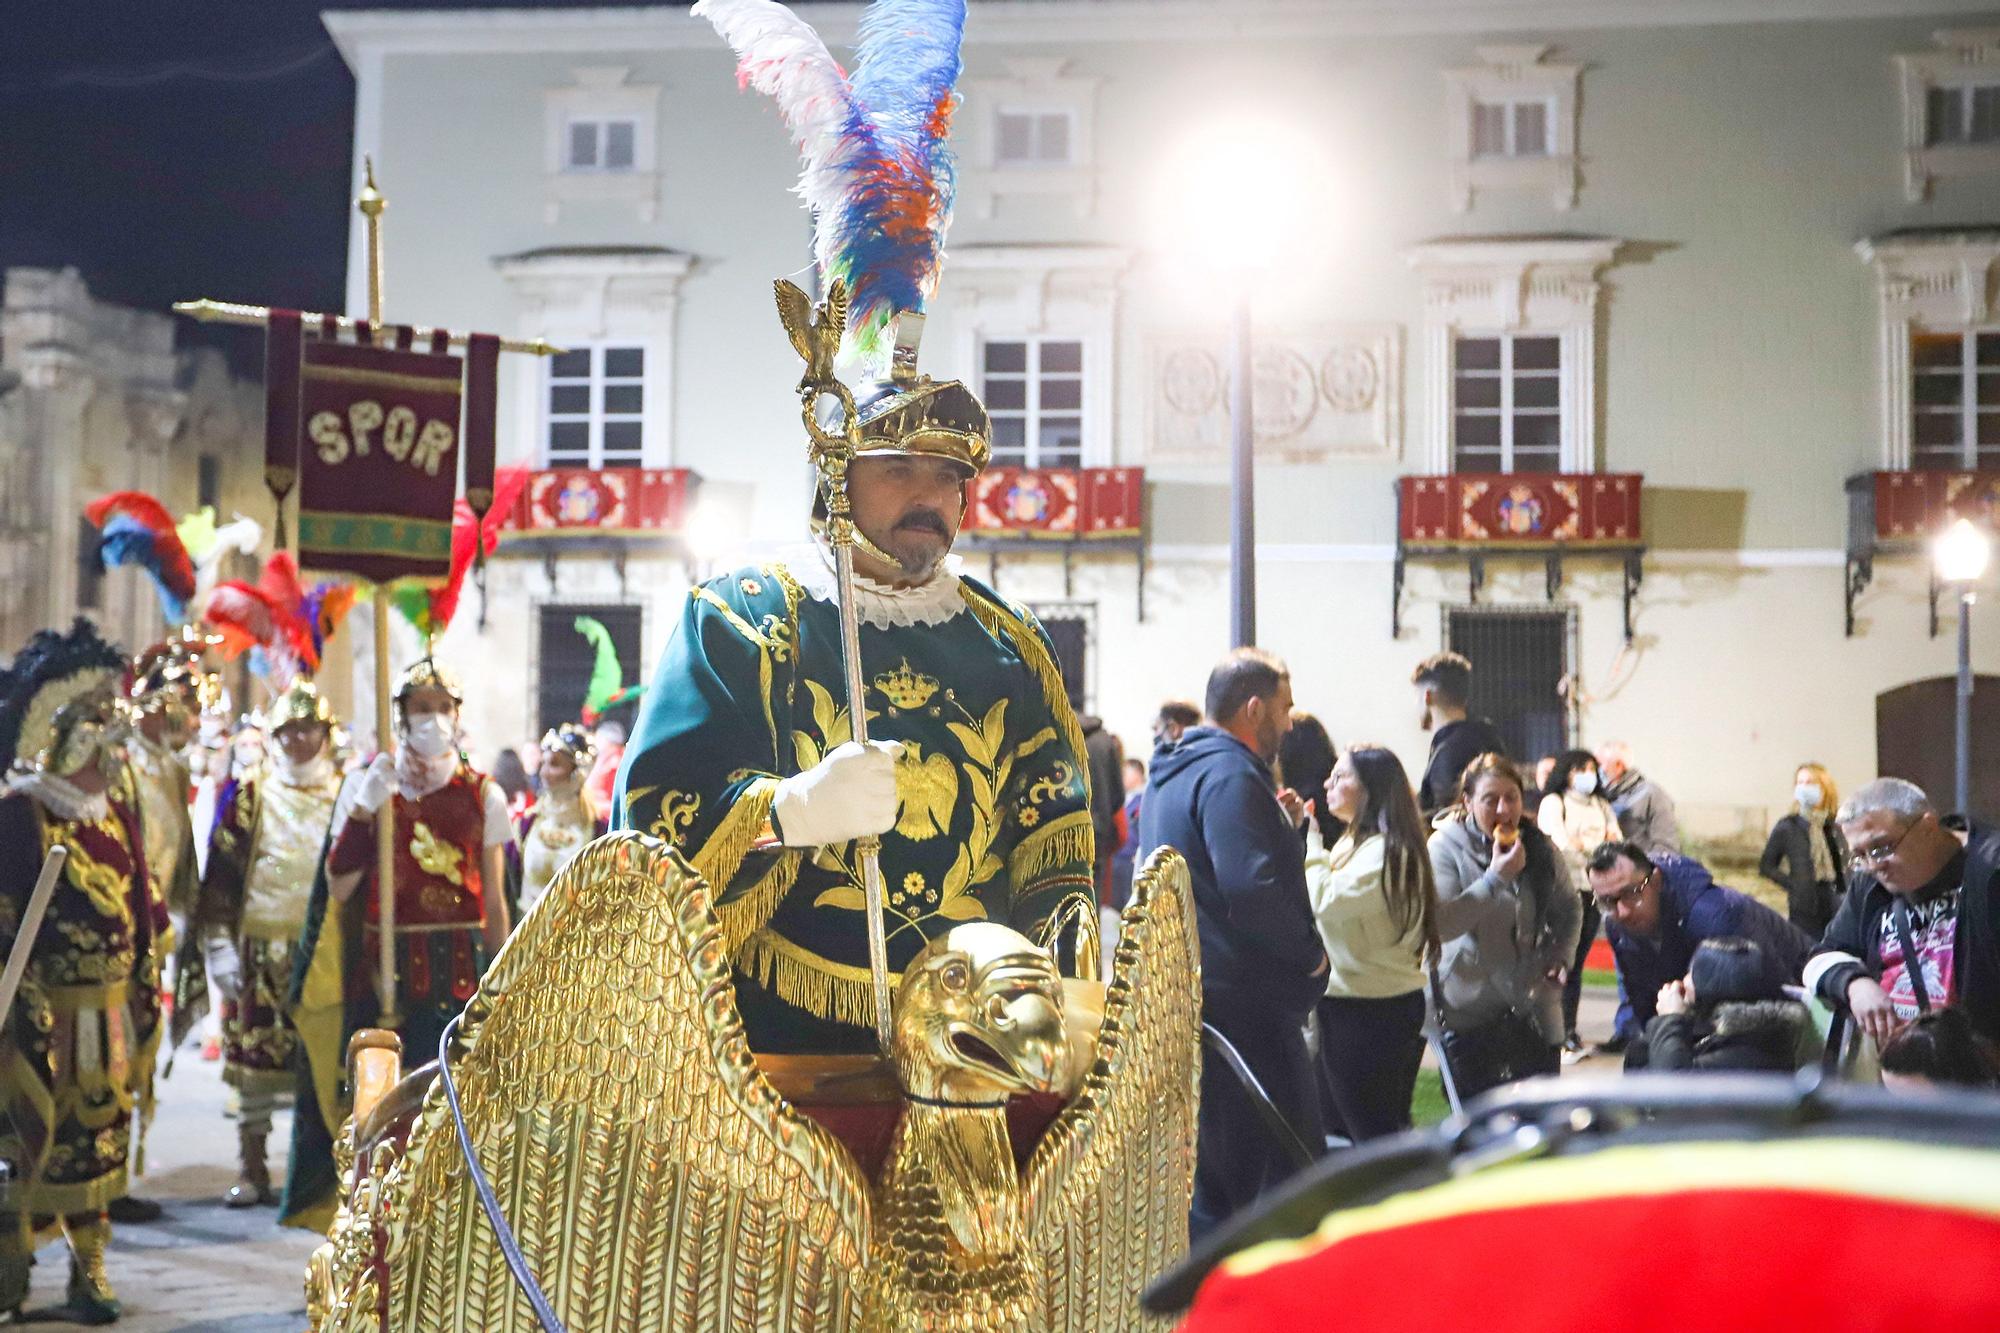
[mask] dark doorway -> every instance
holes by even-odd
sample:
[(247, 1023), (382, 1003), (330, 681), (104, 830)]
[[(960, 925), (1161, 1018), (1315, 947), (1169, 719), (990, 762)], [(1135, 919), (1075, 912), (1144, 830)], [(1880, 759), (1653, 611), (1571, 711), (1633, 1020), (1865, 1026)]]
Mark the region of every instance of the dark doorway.
[[(1941, 812), (1955, 807), (1955, 754), (1956, 678), (1947, 676), (1912, 682), (1879, 694), (1876, 701), (1877, 774), (1907, 779), (1921, 787)], [(2000, 677), (1975, 675), (1972, 708), (1971, 816), (1986, 822), (2000, 815)]]
[(1031, 608), (1041, 622), (1055, 648), (1060, 672), (1069, 697), (1079, 712), (1089, 711), (1093, 701), (1089, 689), (1089, 652), (1095, 629), (1095, 606), (1090, 604), (1056, 603)]
[(1490, 719), (1504, 736), (1510, 756), (1525, 765), (1568, 747), (1572, 733), (1571, 714), (1564, 686), (1570, 674), (1575, 634), (1574, 608), (1518, 607), (1459, 607), (1445, 610), (1445, 645), (1472, 662), (1473, 676), (1469, 712)]
[[(610, 631), (622, 673), (621, 685), (632, 685), (642, 678), (643, 606), (635, 604), (548, 604), (539, 609), (537, 719), (541, 731), (564, 722), (578, 722), (595, 662), (595, 651), (590, 641), (574, 628), (578, 616), (589, 616), (601, 622)], [(628, 706), (607, 715), (631, 729), (633, 708)]]

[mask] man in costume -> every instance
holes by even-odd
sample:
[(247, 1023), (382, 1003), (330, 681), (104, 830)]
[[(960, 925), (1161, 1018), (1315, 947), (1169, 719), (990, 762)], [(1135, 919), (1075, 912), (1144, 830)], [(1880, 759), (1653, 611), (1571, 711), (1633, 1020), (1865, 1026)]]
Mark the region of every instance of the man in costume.
[(969, 485), (989, 458), (987, 413), (966, 386), (907, 375), (860, 395), (864, 438), (848, 476), (856, 529), (855, 580), (871, 742), (854, 744), (844, 698), (834, 562), (823, 536), (794, 559), (739, 569), (696, 588), (650, 689), (621, 780), (620, 818), (680, 846), (715, 890), (751, 1047), (774, 1052), (871, 1050), (872, 1006), (861, 871), (852, 840), (880, 834), (890, 970), (897, 971), (933, 936), (960, 922), (992, 919), (1048, 943), (1057, 909), (1076, 896), (1094, 921), (1093, 841), (1084, 743), (1065, 694), (1051, 643), (1033, 615), (961, 573), (949, 550), (966, 513)]
[(210, 982), (220, 999), (224, 1079), (240, 1093), (240, 1176), (224, 1196), (227, 1207), (242, 1208), (276, 1202), (266, 1161), (266, 1143), (278, 1098), (296, 1088), (297, 1033), (282, 1007), (293, 972), (293, 948), (301, 932), (342, 779), (329, 754), (334, 713), (311, 681), (299, 678), (268, 707), (261, 721), (273, 739), (273, 752), (260, 771), (229, 781), (217, 798), (218, 811), (192, 930), (200, 939)]
[(519, 841), (523, 866), (518, 906), (523, 915), (539, 901), (558, 872), (591, 840), (605, 832), (608, 822), (584, 788), (596, 755), (592, 735), (578, 724), (564, 724), (547, 732), (540, 742), (541, 795), (521, 818)]
[(59, 1225), (71, 1248), (68, 1318), (108, 1324), (120, 1311), (103, 1263), (111, 1229), (105, 1207), (125, 1192), (135, 1097), (133, 1067), (157, 1033), (160, 1009), (153, 904), (138, 813), (117, 791), (125, 766), (118, 689), (127, 662), (81, 619), (68, 634), (41, 631), (0, 675), (0, 752), (10, 764), (0, 805), (0, 945), (11, 950), (40, 866), (51, 847), (65, 846), (69, 858), (44, 917), (0, 1047), (0, 1089), (7, 1115), (0, 1123), (0, 1154), (15, 1168), (10, 1209), (0, 1251), (0, 1309), (17, 1309), (26, 1295), (26, 1267), (35, 1236)]
[[(331, 1144), (345, 1113), (344, 1063), (347, 1038), (358, 1028), (387, 1026), (398, 1032), (412, 1065), (432, 1059), (444, 1029), (475, 991), (487, 960), (507, 940), (509, 921), (503, 890), (505, 855), (512, 836), (504, 792), (490, 777), (472, 768), (459, 747), (458, 717), (463, 695), (454, 677), (428, 656), (403, 673), (394, 694), (396, 746), (341, 790), (327, 850), (308, 908), (290, 995), (291, 1012), (306, 1051), (281, 1222), (323, 1231), (332, 1218), (335, 1186)], [(378, 974), (380, 909), (375, 823), (385, 812), (394, 822), (394, 922), (399, 1022), (383, 1022)]]

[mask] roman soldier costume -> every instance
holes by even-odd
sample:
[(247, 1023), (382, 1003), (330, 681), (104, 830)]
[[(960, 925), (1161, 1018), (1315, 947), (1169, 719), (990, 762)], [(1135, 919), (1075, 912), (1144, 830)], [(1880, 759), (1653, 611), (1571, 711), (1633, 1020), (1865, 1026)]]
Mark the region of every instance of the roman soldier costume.
[(0, 1291), (0, 1308), (15, 1308), (25, 1296), (25, 1263), (34, 1235), (59, 1224), (71, 1248), (70, 1317), (101, 1324), (117, 1317), (118, 1305), (103, 1266), (111, 1226), (104, 1209), (126, 1190), (138, 1064), (157, 1037), (160, 1011), (155, 916), (139, 813), (118, 790), (124, 729), (117, 696), (126, 661), (81, 619), (68, 635), (45, 630), (29, 642), (0, 680), (0, 749), (10, 764), (0, 805), (0, 936), (11, 949), (39, 868), (51, 848), (64, 847), (68, 859), (34, 940), (30, 963), (0, 1045), (0, 1089), (8, 1115), (0, 1127), (0, 1154), (15, 1168), (11, 1207), (0, 1249), (0, 1271), (21, 1278)]
[(316, 724), (324, 736), (319, 753), (306, 763), (294, 763), (276, 743), (257, 772), (228, 781), (221, 792), (193, 929), (204, 945), (209, 978), (219, 994), (225, 1081), (240, 1093), (241, 1177), (224, 1198), (231, 1207), (276, 1203), (264, 1154), (273, 1111), (296, 1087), (298, 1035), (283, 1007), (293, 973), (293, 951), (305, 922), (312, 888), (326, 843), (341, 779), (330, 755), (334, 712), (312, 683), (300, 678), (278, 697), (260, 719), (268, 734), (297, 723)]
[(555, 876), (589, 841), (607, 831), (607, 818), (598, 812), (584, 789), (596, 755), (592, 735), (576, 724), (564, 724), (545, 733), (540, 746), (545, 756), (555, 750), (567, 754), (573, 763), (570, 775), (556, 784), (546, 780), (540, 797), (523, 815), (519, 829), (522, 869), (519, 905), (523, 915), (538, 902)]
[[(501, 884), (486, 882), (486, 852), (512, 840), (505, 795), (494, 780), (471, 767), (453, 739), (441, 753), (424, 754), (413, 742), (404, 708), (411, 691), (428, 686), (445, 691), (457, 705), (463, 695), (454, 677), (428, 657), (402, 674), (395, 692), (399, 738), (393, 757), (382, 757), (341, 791), (325, 859), (309, 900), (288, 1001), (306, 1050), (281, 1222), (324, 1231), (333, 1211), (332, 1134), (346, 1114), (342, 1065), (348, 1037), (357, 1029), (382, 1025), (378, 968), (381, 920), (374, 819), (394, 819), (394, 946), (401, 1013), (393, 1027), (411, 1052), (434, 1052), (444, 1028), (475, 992), (487, 960), (485, 937), (488, 910), (503, 912)], [(361, 881), (346, 901), (333, 901), (331, 881), (355, 874)], [(371, 807), (369, 787), (381, 784)]]

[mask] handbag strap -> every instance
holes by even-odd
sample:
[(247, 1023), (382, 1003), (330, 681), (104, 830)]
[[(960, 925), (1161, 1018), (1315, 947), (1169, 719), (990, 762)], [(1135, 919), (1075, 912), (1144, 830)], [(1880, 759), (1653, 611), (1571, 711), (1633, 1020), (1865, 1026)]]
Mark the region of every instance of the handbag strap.
[(1920, 1013), (1929, 1013), (1932, 1008), (1923, 972), (1923, 961), (1915, 946), (1909, 922), (1910, 915), (1906, 901), (1899, 895), (1894, 898), (1891, 913), (1895, 931), (1902, 950), (1905, 974), (1909, 978), (1915, 1000)]

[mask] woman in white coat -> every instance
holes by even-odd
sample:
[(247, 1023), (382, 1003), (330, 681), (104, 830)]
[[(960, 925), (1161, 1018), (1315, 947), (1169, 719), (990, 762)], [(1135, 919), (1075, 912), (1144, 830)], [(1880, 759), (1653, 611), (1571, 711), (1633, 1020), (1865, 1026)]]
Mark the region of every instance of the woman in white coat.
[(1318, 1003), (1321, 1084), (1328, 1128), (1357, 1143), (1409, 1128), (1412, 1095), (1424, 1047), (1426, 965), (1439, 949), (1435, 890), (1424, 830), (1405, 770), (1392, 751), (1376, 746), (1358, 746), (1341, 752), (1325, 787), (1327, 813), (1347, 824), (1347, 831), (1330, 850), (1320, 845), (1316, 826), (1309, 836), (1307, 886), (1329, 963), (1327, 994)]

